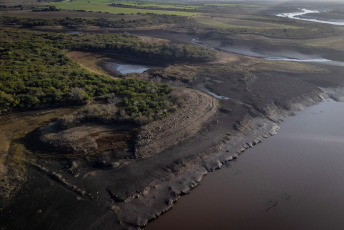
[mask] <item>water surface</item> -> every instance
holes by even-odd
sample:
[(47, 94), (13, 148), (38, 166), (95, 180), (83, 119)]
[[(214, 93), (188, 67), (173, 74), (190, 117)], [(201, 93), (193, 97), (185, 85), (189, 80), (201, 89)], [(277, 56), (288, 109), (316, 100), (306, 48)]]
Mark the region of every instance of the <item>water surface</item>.
[(343, 120), (344, 104), (329, 100), (318, 105), (306, 109), (296, 116), (287, 118), (286, 122), (282, 123), (279, 133), (253, 148), (248, 150), (235, 161), (230, 163), (227, 167), (207, 175), (199, 186), (192, 190), (190, 195), (183, 196), (173, 209), (148, 225), (147, 230), (162, 229), (186, 229), (249, 230), (253, 229), (278, 230), (300, 229), (305, 230), (344, 229), (344, 141), (344, 124)]
[(142, 73), (149, 69), (146, 66), (134, 64), (130, 64), (114, 63), (109, 63), (109, 68), (110, 68), (122, 74), (135, 73)]
[(282, 17), (286, 17), (288, 18), (300, 20), (314, 22), (328, 24), (334, 25), (338, 25), (342, 26), (344, 25), (344, 21), (334, 21), (336, 20), (328, 21), (322, 20), (309, 18), (305, 18), (299, 17), (310, 13), (320, 13), (319, 11), (315, 10), (303, 9), (299, 9), (299, 11), (298, 12), (286, 13), (282, 13), (277, 15), (277, 16)]
[(243, 55), (248, 56), (262, 58), (269, 60), (282, 61), (300, 62), (317, 63), (323, 63), (333, 65), (337, 65), (341, 66), (344, 65), (344, 63), (334, 61), (327, 59), (314, 55), (308, 55), (300, 53), (300, 52), (288, 50), (279, 51), (265, 50), (253, 50), (252, 47), (245, 45), (247, 46), (241, 45), (226, 45), (228, 46), (223, 46), (219, 47), (220, 50)]
[[(335, 61), (323, 58), (319, 55), (313, 55), (303, 54), (297, 51), (287, 50), (274, 51), (272, 50), (256, 50), (248, 45), (239, 45), (235, 44), (233, 45), (229, 45), (218, 47), (221, 50), (225, 51), (244, 55), (254, 57), (263, 58), (268, 60), (283, 61), (297, 62), (312, 63), (319, 63), (336, 66), (344, 66), (344, 62)], [(335, 25), (344, 25), (344, 21), (327, 21), (315, 19), (305, 18), (300, 17), (310, 13), (320, 13), (320, 11), (304, 9), (299, 9), (299, 11), (290, 13), (282, 13), (275, 16), (281, 17), (285, 17), (293, 19), (315, 22), (320, 23), (325, 23)], [(197, 38), (192, 40), (194, 43), (201, 44), (201, 41)]]

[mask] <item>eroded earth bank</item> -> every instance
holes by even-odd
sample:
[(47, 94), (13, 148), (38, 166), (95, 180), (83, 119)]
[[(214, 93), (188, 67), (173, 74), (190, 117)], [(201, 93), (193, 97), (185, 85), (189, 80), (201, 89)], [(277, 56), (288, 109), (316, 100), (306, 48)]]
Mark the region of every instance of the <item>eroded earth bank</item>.
[[(198, 184), (207, 173), (220, 168), (227, 161), (235, 160), (241, 152), (276, 133), (279, 123), (288, 115), (309, 105), (317, 103), (328, 97), (340, 99), (342, 82), (340, 74), (340, 67), (293, 63), (265, 63), (252, 58), (221, 53), (220, 60), (227, 60), (226, 65), (219, 64), (209, 74), (206, 70), (211, 67), (203, 66), (194, 80), (186, 84), (197, 89), (176, 87), (175, 92), (184, 99), (181, 108), (171, 116), (139, 128), (138, 124), (127, 122), (104, 124), (90, 122), (66, 129), (59, 128), (57, 122), (50, 122), (45, 116), (53, 114), (58, 117), (62, 115), (50, 111), (34, 112), (8, 116), (4, 122), (10, 133), (11, 129), (10, 124), (20, 119), (25, 123), (35, 123), (29, 119), (40, 119), (40, 128), (30, 127), (32, 131), (24, 138), (23, 143), (31, 150), (29, 154), (34, 154), (36, 160), (23, 160), (28, 167), (27, 181), (9, 206), (4, 210), (2, 219), (12, 220), (5, 229), (73, 229), (77, 228), (94, 229), (135, 229), (144, 227), (147, 223), (169, 209), (177, 199)], [(254, 66), (254, 71), (242, 72), (235, 67), (239, 62), (251, 68)], [(7, 157), (17, 157), (13, 149), (19, 143), (11, 143)], [(201, 90), (226, 97), (219, 100), (201, 91)], [(283, 71), (292, 68), (295, 72), (291, 74)], [(14, 173), (8, 180), (21, 177)], [(280, 71), (266, 71), (267, 66)], [(197, 68), (194, 66), (184, 66), (184, 68)]]

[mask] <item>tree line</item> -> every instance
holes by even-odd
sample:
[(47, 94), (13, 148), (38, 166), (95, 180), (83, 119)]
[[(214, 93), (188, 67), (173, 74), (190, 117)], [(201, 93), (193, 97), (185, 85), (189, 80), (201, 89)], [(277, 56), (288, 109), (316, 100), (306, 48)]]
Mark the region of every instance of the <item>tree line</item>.
[[(0, 76), (0, 114), (15, 110), (23, 110), (43, 108), (53, 106), (61, 106), (82, 103), (93, 98), (109, 94), (114, 94), (122, 99), (120, 106), (125, 110), (128, 115), (135, 116), (148, 116), (158, 118), (166, 115), (175, 109), (175, 99), (170, 95), (171, 89), (168, 85), (132, 79), (123, 79), (117, 80), (104, 76), (88, 72), (70, 60), (65, 54), (63, 49), (67, 48), (68, 42), (64, 39), (69, 39), (71, 35), (59, 34), (53, 34), (11, 29), (5, 29), (0, 31), (0, 65), (1, 69)], [(119, 40), (126, 38), (119, 35)]]

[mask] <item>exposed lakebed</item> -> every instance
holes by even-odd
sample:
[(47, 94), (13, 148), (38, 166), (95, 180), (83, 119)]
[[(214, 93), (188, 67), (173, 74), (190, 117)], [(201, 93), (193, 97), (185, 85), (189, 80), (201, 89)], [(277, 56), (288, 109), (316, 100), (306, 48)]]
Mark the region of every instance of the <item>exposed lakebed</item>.
[(276, 50), (276, 51), (265, 49), (267, 50), (259, 50), (249, 46), (245, 45), (239, 45), (235, 44), (233, 45), (226, 45), (219, 47), (219, 49), (225, 51), (240, 54), (247, 56), (262, 58), (269, 60), (280, 61), (306, 62), (313, 63), (322, 63), (334, 65), (344, 65), (344, 63), (332, 61), (333, 60), (326, 59), (319, 56), (303, 54), (300, 52), (293, 50)]
[[(219, 44), (215, 45), (212, 41), (210, 44), (206, 41), (201, 40), (198, 38), (193, 38), (191, 42), (198, 45), (204, 46), (210, 48), (215, 48), (222, 51), (253, 57), (261, 58), (273, 61), (287, 61), (294, 62), (315, 63), (319, 63), (336, 66), (344, 66), (344, 62), (329, 59), (325, 58), (318, 54), (314, 55), (307, 52), (300, 51), (297, 47), (289, 47), (289, 49), (284, 48), (280, 48), (280, 46), (268, 46), (265, 44), (255, 43), (255, 45), (250, 41), (241, 40), (237, 41), (227, 41), (223, 44)], [(344, 20), (323, 20), (312, 18), (313, 14), (314, 15), (320, 14), (322, 12), (315, 10), (303, 9), (299, 8), (296, 12), (286, 13), (282, 13), (275, 15), (279, 17), (284, 17), (297, 20), (309, 21), (311, 22), (322, 23), (340, 26), (344, 26)], [(309, 18), (308, 14), (312, 15)]]
[(342, 217), (344, 213), (343, 198), (344, 187), (342, 181), (344, 177), (344, 156), (343, 152), (344, 144), (344, 126), (342, 122), (342, 115), (344, 111), (344, 104), (328, 100), (327, 101), (307, 109), (293, 117), (289, 117), (281, 126), (279, 133), (275, 136), (247, 151), (236, 161), (230, 163), (228, 167), (206, 176), (201, 185), (189, 195), (182, 197), (180, 202), (167, 214), (148, 225), (147, 229), (238, 229), (242, 230), (249, 229), (340, 229), (344, 227), (344, 221)]

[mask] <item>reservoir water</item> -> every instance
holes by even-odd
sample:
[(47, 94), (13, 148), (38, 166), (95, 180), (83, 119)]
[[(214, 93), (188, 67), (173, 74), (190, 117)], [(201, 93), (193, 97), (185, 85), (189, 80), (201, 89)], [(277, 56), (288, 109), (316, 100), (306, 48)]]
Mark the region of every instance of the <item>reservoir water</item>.
[(253, 229), (278, 230), (300, 229), (305, 230), (344, 229), (344, 129), (343, 117), (344, 113), (344, 103), (339, 103), (332, 100), (327, 100), (317, 105), (310, 107), (292, 117), (288, 117), (282, 124), (278, 134), (246, 151), (235, 161), (229, 163), (227, 167), (207, 175), (199, 186), (192, 190), (190, 194), (182, 197), (172, 209), (148, 225), (146, 229), (150, 230), (161, 229), (186, 229), (249, 230)]

